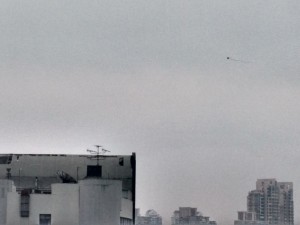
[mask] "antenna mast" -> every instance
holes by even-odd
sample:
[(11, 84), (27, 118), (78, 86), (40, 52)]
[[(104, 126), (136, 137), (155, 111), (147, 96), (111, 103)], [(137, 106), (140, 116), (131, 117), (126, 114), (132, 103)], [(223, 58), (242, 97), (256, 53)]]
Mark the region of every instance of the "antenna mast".
[(105, 149), (101, 146), (99, 145), (95, 145), (95, 146), (97, 150), (93, 150), (87, 149), (87, 153), (88, 152), (92, 155), (88, 158), (95, 159), (97, 160), (97, 166), (99, 166), (99, 161), (102, 155), (103, 156), (106, 152), (110, 152), (110, 151)]

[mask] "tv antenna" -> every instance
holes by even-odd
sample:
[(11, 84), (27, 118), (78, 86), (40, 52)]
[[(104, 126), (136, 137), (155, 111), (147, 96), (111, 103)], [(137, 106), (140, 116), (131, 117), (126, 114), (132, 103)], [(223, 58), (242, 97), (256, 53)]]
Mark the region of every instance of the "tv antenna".
[(105, 149), (101, 146), (99, 145), (95, 145), (96, 149), (97, 150), (93, 150), (87, 149), (87, 153), (88, 152), (92, 155), (87, 158), (94, 159), (98, 160), (97, 161), (97, 166), (99, 166), (99, 161), (102, 157), (103, 160), (103, 157), (106, 152), (110, 152), (109, 150)]

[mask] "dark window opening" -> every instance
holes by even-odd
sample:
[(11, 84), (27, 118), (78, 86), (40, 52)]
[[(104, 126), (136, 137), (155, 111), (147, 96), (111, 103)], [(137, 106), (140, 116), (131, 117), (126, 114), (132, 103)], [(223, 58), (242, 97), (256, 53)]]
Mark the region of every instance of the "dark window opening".
[(119, 164), (120, 166), (124, 166), (124, 158), (119, 158)]
[(40, 214), (39, 218), (40, 220), (39, 225), (51, 225), (51, 214)]
[(29, 190), (23, 190), (21, 191), (20, 208), (20, 216), (23, 217), (29, 217), (29, 208), (30, 194)]
[(10, 164), (12, 160), (12, 155), (1, 155), (0, 158), (0, 164)]
[(101, 177), (102, 175), (102, 167), (100, 166), (95, 165), (97, 166), (87, 166), (87, 176), (90, 177)]
[(11, 168), (6, 168), (7, 173), (6, 174), (7, 179), (10, 179), (11, 177)]

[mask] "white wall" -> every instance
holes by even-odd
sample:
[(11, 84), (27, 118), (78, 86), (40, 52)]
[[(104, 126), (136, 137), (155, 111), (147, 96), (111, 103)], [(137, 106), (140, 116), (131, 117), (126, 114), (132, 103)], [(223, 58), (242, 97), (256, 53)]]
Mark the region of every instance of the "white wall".
[(53, 200), (52, 195), (48, 194), (30, 194), (30, 211), (29, 224), (32, 225), (39, 225), (39, 215), (42, 214), (53, 214), (52, 210)]
[(121, 203), (121, 210), (120, 217), (131, 219), (133, 219), (132, 216), (133, 208), (133, 204), (131, 200), (122, 198)]
[(28, 220), (27, 218), (27, 223), (23, 223), (24, 220), (21, 219), (20, 214), (19, 208), (20, 200), (20, 195), (16, 192), (11, 192), (7, 193), (7, 225), (17, 225), (21, 224), (23, 225), (28, 224)]
[(61, 183), (52, 185), (52, 194), (30, 194), (30, 211), (29, 218), (24, 218), (20, 217), (20, 195), (16, 192), (7, 192), (7, 221), (6, 225), (39, 225), (39, 218), (40, 214), (51, 214), (51, 225), (99, 225), (100, 220), (101, 224), (110, 225), (116, 225), (120, 223), (120, 215), (125, 218), (132, 219), (132, 201), (127, 199), (122, 199), (122, 181), (116, 180), (87, 179), (79, 181), (79, 184), (67, 184)]
[(19, 211), (20, 207), (20, 194), (12, 192), (8, 193), (7, 206), (8, 204), (7, 213), (7, 225), (39, 225), (39, 218), (40, 214), (51, 214), (51, 225), (79, 225), (79, 188), (78, 184), (52, 184), (52, 194), (30, 194), (30, 211), (29, 218), (22, 218)]
[(80, 225), (99, 225), (99, 221), (106, 225), (116, 225), (120, 223), (121, 200), (122, 196), (122, 182), (117, 180), (88, 179), (86, 180), (82, 180), (79, 182), (80, 190)]
[(0, 225), (4, 225), (6, 224), (6, 220), (7, 202), (7, 193), (12, 191), (13, 181), (5, 179), (0, 179)]
[(52, 225), (79, 225), (79, 185), (77, 184), (53, 184), (52, 187), (52, 203), (53, 201), (52, 210)]

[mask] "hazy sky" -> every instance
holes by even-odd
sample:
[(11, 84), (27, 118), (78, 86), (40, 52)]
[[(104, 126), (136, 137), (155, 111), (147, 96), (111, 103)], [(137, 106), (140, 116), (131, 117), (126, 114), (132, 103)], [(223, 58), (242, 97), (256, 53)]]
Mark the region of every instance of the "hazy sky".
[[(114, 154), (137, 154), (137, 205), (144, 212), (151, 207), (159, 212), (167, 223), (175, 209), (181, 206), (195, 206), (205, 215), (210, 216), (222, 225), (231, 225), (237, 216), (236, 210), (245, 210), (247, 192), (255, 188), (256, 178), (276, 178), (280, 181), (294, 181), (295, 219), (299, 224), (300, 186), (300, 78), (300, 0), (177, 0), (125, 1), (25, 0), (0, 0), (0, 142), (1, 152), (82, 153), (95, 144), (102, 144)], [(226, 60), (227, 56), (249, 62)]]

